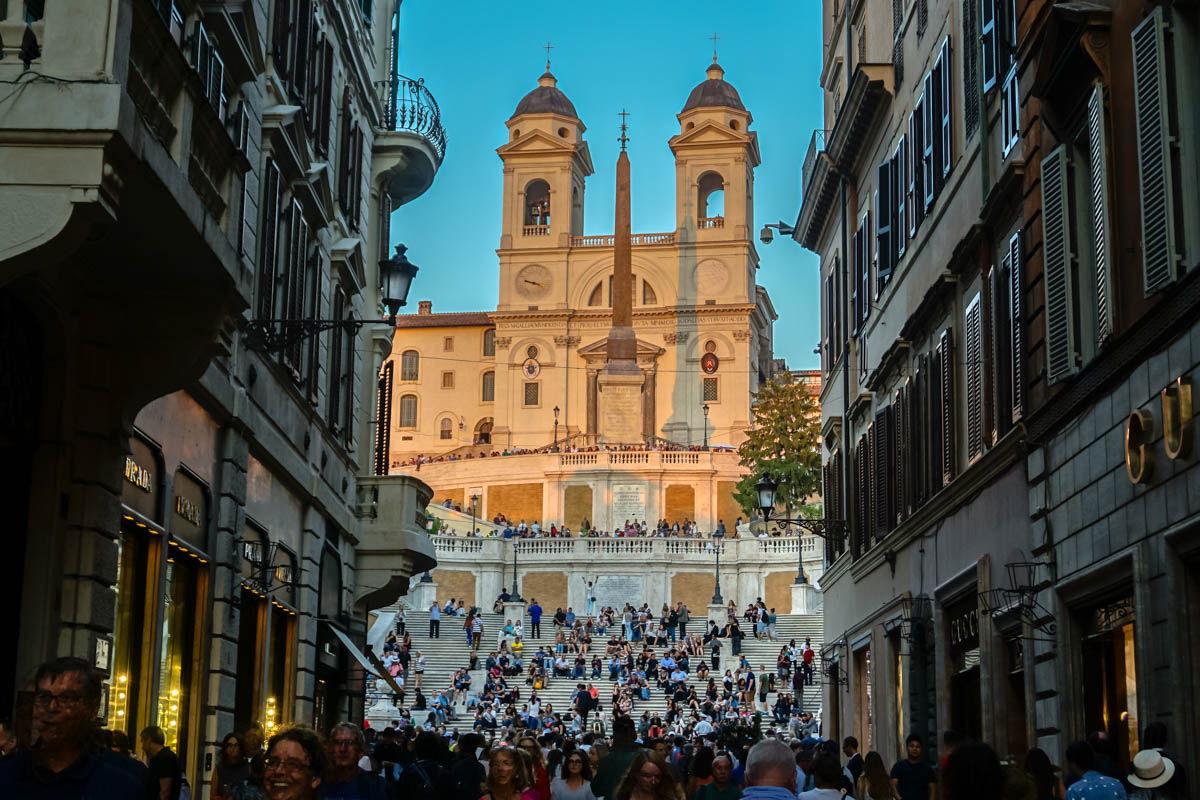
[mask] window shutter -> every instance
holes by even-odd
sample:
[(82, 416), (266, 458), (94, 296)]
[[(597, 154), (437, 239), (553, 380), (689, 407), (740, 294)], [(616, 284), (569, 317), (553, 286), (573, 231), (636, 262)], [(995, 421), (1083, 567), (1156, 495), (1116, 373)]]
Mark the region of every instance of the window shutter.
[(922, 100), (918, 99), (908, 123), (908, 195), (907, 202), (909, 239), (915, 239), (920, 222), (923, 203), (921, 156), (923, 146), (921, 137), (923, 108)]
[(953, 162), (953, 137), (952, 92), (953, 72), (951, 68), (951, 59), (950, 40), (948, 36), (944, 41), (939, 59), (940, 71), (935, 67), (941, 82), (940, 99), (940, 110), (941, 114), (940, 125), (940, 153), (941, 157), (940, 172), (940, 177), (942, 181), (950, 174)]
[(871, 254), (871, 247), (874, 240), (872, 229), (872, 215), (869, 208), (863, 216), (863, 226), (864, 266), (866, 271), (864, 277), (864, 296), (863, 301), (864, 321), (870, 318), (873, 298), (873, 287), (875, 287), (877, 254)]
[[(355, 434), (354, 415), (356, 407), (355, 392), (355, 367), (357, 344), (357, 335), (354, 327), (348, 325), (344, 337), (344, 362), (343, 366), (344, 396), (342, 425), (344, 436), (344, 440), (347, 450), (353, 450), (355, 443)], [(355, 314), (349, 302), (346, 302), (344, 319), (348, 322), (354, 321)]]
[(885, 161), (877, 167), (877, 185), (875, 194), (876, 214), (876, 235), (878, 272), (875, 293), (876, 297), (890, 278), (894, 251), (892, 237), (893, 210), (892, 205), (892, 165), (890, 161)]
[[(980, 0), (980, 11), (981, 33), (980, 37), (983, 75), (983, 93), (989, 92), (996, 84), (998, 75), (997, 16), (996, 0)], [(973, 102), (973, 98), (968, 98), (967, 102)]]
[(393, 382), (395, 362), (390, 360), (384, 364), (377, 385), (377, 401), (374, 454), (375, 475), (387, 475), (389, 467), (390, 437), (391, 427)]
[(981, 298), (977, 293), (966, 307), (964, 319), (964, 347), (966, 386), (968, 463), (982, 455), (984, 446), (984, 409), (982, 319)]
[(990, 329), (988, 338), (989, 358), (986, 387), (989, 391), (994, 434), (991, 440), (993, 444), (1005, 435), (1011, 427), (1011, 412), (1009, 408), (1007, 384), (1011, 369), (1008, 363), (1007, 343), (1010, 338), (1009, 327), (1012, 323), (1009, 318), (1008, 277), (1010, 266), (1010, 258), (1006, 247), (999, 265), (993, 265), (988, 272), (988, 322)]
[(1019, 229), (1011, 238), (1008, 245), (1009, 292), (1010, 312), (1009, 316), (1011, 372), (1010, 376), (1012, 420), (1013, 425), (1022, 418), (1024, 403), (1024, 327), (1025, 323), (1024, 308), (1023, 254), (1021, 245), (1022, 233)]
[(935, 133), (937, 122), (937, 105), (934, 87), (934, 74), (931, 70), (924, 78), (924, 101), (922, 105), (922, 182), (924, 210), (927, 212), (932, 205), (936, 195), (936, 189), (934, 175), (934, 141), (937, 137)]
[(1061, 379), (1074, 372), (1077, 362), (1072, 302), (1073, 288), (1069, 192), (1069, 162), (1065, 145), (1060, 145), (1041, 161), (1041, 169), (1044, 239), (1044, 265), (1046, 289), (1047, 378), (1052, 382)]
[(894, 220), (892, 228), (896, 245), (895, 249), (896, 257), (893, 266), (897, 266), (900, 259), (905, 254), (908, 228), (907, 209), (907, 195), (910, 190), (910, 182), (908, 174), (908, 139), (902, 135), (893, 160), (893, 179), (895, 203), (894, 208)]
[(906, 461), (907, 457), (907, 442), (909, 423), (907, 412), (908, 406), (908, 382), (895, 392), (893, 407), (895, 409), (893, 435), (894, 446), (892, 468), (895, 478), (895, 519), (897, 523), (907, 516), (908, 504), (908, 495)]
[(1113, 334), (1112, 260), (1110, 238), (1107, 163), (1108, 156), (1103, 86), (1097, 82), (1089, 98), (1087, 112), (1088, 145), (1090, 168), (1090, 211), (1092, 220), (1097, 312), (1098, 341), (1102, 344)]
[(867, 438), (865, 434), (860, 437), (855, 453), (855, 462), (857, 477), (856, 502), (857, 517), (853, 542), (854, 558), (858, 558), (864, 550), (864, 544), (867, 539), (870, 519), (868, 498), (870, 489), (869, 474), (867, 467)]
[(942, 333), (938, 347), (941, 376), (940, 416), (941, 420), (941, 486), (949, 485), (955, 475), (955, 397), (954, 393), (955, 377), (952, 336), (951, 331), (948, 329)]
[(291, 11), (291, 0), (275, 0), (275, 11), (272, 29), (273, 55), (277, 72), (285, 81), (288, 75), (289, 49), (292, 16)]
[(1178, 276), (1178, 255), (1176, 251), (1171, 127), (1170, 122), (1170, 94), (1168, 84), (1168, 56), (1163, 6), (1157, 6), (1132, 33), (1134, 102), (1141, 201), (1144, 291), (1147, 296), (1173, 282)]
[(875, 534), (876, 540), (882, 540), (890, 530), (889, 517), (889, 494), (888, 490), (890, 466), (887, 443), (889, 439), (888, 410), (884, 408), (875, 414), (874, 433), (872, 448), (873, 454), (874, 478)]
[(265, 166), (263, 180), (263, 195), (261, 207), (259, 277), (258, 315), (261, 320), (275, 319), (275, 305), (279, 210), (280, 192), (280, 173), (273, 160), (267, 159)]
[[(342, 397), (341, 390), (341, 373), (342, 339), (345, 332), (341, 326), (335, 326), (330, 330), (329, 349), (329, 393), (327, 407), (327, 421), (336, 430), (339, 426)], [(345, 294), (339, 286), (335, 291), (331, 319), (341, 320), (344, 313)], [(401, 398), (401, 426), (405, 425), (405, 398)]]

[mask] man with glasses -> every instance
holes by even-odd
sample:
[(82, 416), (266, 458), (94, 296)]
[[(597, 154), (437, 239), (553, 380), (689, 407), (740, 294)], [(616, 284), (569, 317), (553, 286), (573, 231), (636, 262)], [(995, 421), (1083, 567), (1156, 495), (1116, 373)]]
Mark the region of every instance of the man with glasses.
[(386, 785), (380, 776), (362, 769), (360, 763), (365, 752), (365, 742), (362, 731), (355, 725), (348, 723), (339, 723), (331, 730), (328, 745), (330, 767), (327, 775), (320, 788), (321, 798), (338, 798), (342, 800), (387, 800)]
[(51, 800), (83, 798), (90, 800), (138, 800), (144, 796), (143, 789), (133, 777), (108, 763), (94, 743), (101, 692), (100, 678), (88, 661), (64, 656), (41, 665), (36, 672), (32, 719), (35, 744), (31, 750), (19, 752), (0, 761), (0, 797), (27, 800)]

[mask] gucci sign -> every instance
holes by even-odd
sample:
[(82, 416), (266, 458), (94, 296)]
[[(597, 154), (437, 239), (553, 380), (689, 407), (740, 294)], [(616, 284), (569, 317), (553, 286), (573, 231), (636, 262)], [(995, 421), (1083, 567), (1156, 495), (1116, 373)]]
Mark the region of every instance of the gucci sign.
[[(1160, 402), (1163, 431), (1163, 449), (1168, 459), (1187, 459), (1192, 453), (1194, 434), (1192, 390), (1190, 379), (1181, 377), (1160, 392)], [(1153, 479), (1154, 463), (1151, 445), (1154, 434), (1154, 419), (1150, 411), (1135, 410), (1127, 417), (1124, 436), (1124, 458), (1128, 477), (1133, 484), (1147, 484)]]

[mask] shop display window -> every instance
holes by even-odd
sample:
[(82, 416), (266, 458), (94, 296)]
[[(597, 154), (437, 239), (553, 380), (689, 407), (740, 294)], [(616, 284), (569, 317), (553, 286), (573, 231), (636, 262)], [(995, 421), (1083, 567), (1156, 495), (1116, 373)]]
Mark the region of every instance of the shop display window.
[(1127, 596), (1093, 608), (1084, 617), (1084, 639), (1081, 649), (1081, 663), (1083, 679), (1083, 707), (1087, 732), (1106, 730), (1113, 748), (1113, 756), (1121, 770), (1128, 770), (1132, 757), (1139, 751), (1139, 725), (1137, 687), (1135, 629), (1135, 611), (1132, 596)]

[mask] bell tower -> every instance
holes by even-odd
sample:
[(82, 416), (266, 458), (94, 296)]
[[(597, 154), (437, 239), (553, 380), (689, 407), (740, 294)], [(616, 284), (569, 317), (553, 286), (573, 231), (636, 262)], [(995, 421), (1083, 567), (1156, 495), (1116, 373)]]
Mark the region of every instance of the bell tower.
[(753, 222), (753, 170), (760, 162), (757, 134), (749, 129), (753, 117), (745, 108), (736, 89), (724, 79), (724, 70), (714, 59), (706, 71), (706, 79), (693, 89), (678, 117), (681, 132), (668, 141), (676, 160), (676, 185), (677, 234), (681, 241), (742, 241), (750, 239)]
[(586, 129), (570, 100), (557, 86), (557, 79), (548, 69), (538, 80), (538, 86), (524, 97), (507, 123), (508, 141), (497, 150), (504, 166), (501, 250), (523, 250), (568, 247), (572, 236), (582, 236), (585, 180), (594, 171), (584, 133)]

